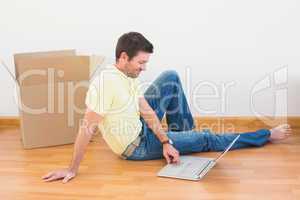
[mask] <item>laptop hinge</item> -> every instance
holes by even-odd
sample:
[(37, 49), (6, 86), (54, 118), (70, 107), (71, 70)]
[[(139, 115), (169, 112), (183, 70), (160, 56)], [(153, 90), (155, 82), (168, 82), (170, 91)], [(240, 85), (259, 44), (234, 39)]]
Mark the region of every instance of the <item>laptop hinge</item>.
[(217, 163), (213, 160), (209, 161), (208, 163), (198, 175), (199, 179), (200, 178), (206, 175), (206, 173)]

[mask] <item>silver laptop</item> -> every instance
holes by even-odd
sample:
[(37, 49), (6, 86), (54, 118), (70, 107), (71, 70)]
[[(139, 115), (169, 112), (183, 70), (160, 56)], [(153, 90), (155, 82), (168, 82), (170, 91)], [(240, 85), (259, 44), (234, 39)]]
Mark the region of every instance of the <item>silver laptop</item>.
[(196, 181), (201, 179), (207, 174), (210, 169), (214, 167), (219, 160), (227, 153), (238, 139), (240, 136), (239, 134), (222, 153), (216, 158), (207, 158), (192, 156), (181, 156), (180, 159), (180, 163), (178, 164), (169, 164), (167, 165), (158, 172), (157, 176), (162, 177), (176, 178), (181, 179), (192, 180)]

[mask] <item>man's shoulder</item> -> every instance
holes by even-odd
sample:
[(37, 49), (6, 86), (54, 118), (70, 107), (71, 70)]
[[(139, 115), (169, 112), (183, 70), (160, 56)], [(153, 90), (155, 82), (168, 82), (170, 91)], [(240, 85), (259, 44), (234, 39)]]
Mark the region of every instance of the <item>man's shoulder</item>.
[(118, 77), (116, 71), (113, 66), (109, 65), (105, 67), (103, 67), (103, 68), (100, 72), (96, 74), (94, 78), (97, 79), (105, 81), (116, 81)]

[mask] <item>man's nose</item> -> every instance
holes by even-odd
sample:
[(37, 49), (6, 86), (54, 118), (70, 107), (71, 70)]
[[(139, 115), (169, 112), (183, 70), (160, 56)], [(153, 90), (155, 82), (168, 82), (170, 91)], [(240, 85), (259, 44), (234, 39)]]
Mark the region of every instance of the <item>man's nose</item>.
[(144, 65), (139, 68), (143, 71), (145, 71), (146, 70), (146, 66)]

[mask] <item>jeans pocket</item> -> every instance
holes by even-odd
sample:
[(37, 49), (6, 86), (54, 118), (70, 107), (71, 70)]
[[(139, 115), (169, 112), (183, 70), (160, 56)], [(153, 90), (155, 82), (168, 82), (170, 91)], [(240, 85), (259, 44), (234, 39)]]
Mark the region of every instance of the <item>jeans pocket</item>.
[(143, 160), (147, 155), (147, 151), (145, 147), (144, 140), (143, 138), (142, 138), (139, 146), (135, 148), (135, 149), (132, 154), (128, 157), (126, 158), (129, 160)]

